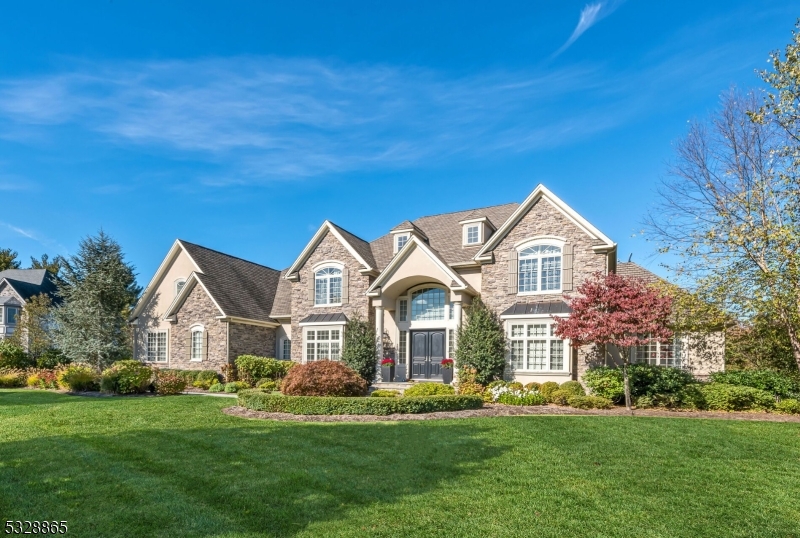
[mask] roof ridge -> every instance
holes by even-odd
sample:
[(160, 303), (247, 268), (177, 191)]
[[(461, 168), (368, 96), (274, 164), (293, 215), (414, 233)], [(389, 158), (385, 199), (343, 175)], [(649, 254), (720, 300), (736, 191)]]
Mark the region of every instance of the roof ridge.
[(281, 271), (268, 266), (239, 257), (235, 256), (213, 249), (194, 243), (185, 240), (177, 239), (183, 244), (187, 244), (218, 254), (234, 259), (238, 260), (254, 265), (264, 268), (272, 270), (280, 273)]
[(446, 215), (452, 215), (452, 214), (468, 212), (494, 208), (511, 205), (521, 205), (517, 202), (508, 202), (508, 203), (486, 206), (455, 211), (446, 212), (429, 215), (424, 215), (413, 220), (409, 221), (413, 223), (416, 221), (421, 219)]
[(332, 221), (329, 220), (328, 222), (335, 227), (340, 230), (352, 236), (357, 239), (361, 240), (363, 242), (368, 244), (370, 242), (353, 233), (337, 224)]

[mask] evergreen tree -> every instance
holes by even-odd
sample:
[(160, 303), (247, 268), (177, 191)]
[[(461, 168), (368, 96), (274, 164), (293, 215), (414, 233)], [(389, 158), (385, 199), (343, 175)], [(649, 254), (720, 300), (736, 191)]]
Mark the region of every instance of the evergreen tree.
[(475, 297), (470, 307), (465, 309), (466, 316), (463, 324), (459, 327), (457, 335), (456, 360), (459, 370), (466, 367), (473, 368), (476, 372), (475, 378), (477, 382), (484, 385), (494, 380), (502, 379), (506, 361), (506, 339), (502, 324), (497, 315), (486, 306), (479, 297)]
[(127, 323), (128, 315), (141, 290), (137, 285), (133, 266), (125, 261), (120, 245), (101, 230), (97, 236), (85, 238), (80, 243), (78, 253), (68, 259), (59, 258), (63, 273), (58, 286), (58, 293), (64, 303), (55, 310), (56, 329), (54, 335), (56, 344), (70, 360), (87, 364), (100, 369), (114, 362), (131, 356), (130, 335)]
[(57, 276), (60, 270), (61, 266), (60, 261), (58, 257), (50, 261), (48, 254), (43, 254), (39, 260), (31, 256), (31, 269), (44, 269), (48, 270), (51, 274)]
[(356, 315), (345, 324), (344, 341), (344, 347), (342, 353), (342, 362), (355, 371), (370, 384), (374, 381), (376, 373), (377, 340), (374, 327), (370, 323)]
[(17, 345), (27, 350), (29, 357), (34, 361), (53, 347), (52, 332), (52, 302), (49, 296), (45, 294), (39, 294), (30, 298), (26, 303), (19, 318), (15, 333), (8, 339)]
[(0, 271), (11, 269), (19, 269), (21, 265), (17, 259), (18, 253), (10, 248), (4, 248), (0, 250)]

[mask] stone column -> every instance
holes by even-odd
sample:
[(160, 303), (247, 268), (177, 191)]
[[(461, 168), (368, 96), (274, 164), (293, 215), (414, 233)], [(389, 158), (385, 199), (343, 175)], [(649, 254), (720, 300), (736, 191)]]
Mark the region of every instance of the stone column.
[(382, 361), (384, 351), (383, 346), (384, 320), (383, 316), (384, 312), (384, 306), (375, 306), (375, 311), (377, 343), (377, 359), (379, 363), (381, 359)]

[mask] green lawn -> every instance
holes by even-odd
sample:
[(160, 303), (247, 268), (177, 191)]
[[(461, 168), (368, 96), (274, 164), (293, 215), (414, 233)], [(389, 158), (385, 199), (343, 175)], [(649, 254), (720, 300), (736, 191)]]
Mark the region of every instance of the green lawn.
[(0, 391), (0, 525), (7, 520), (67, 520), (72, 536), (447, 536), (588, 536), (660, 536), (737, 537), (800, 536), (800, 428), (797, 424), (707, 420), (616, 417), (516, 417), (417, 422), (315, 424), (243, 420), (219, 412), (235, 400), (194, 396), (155, 398), (81, 398), (40, 391)]

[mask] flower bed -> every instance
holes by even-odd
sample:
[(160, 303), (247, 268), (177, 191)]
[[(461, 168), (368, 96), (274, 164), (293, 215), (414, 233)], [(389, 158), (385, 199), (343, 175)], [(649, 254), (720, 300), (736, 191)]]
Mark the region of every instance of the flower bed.
[(268, 394), (258, 390), (246, 390), (239, 393), (238, 402), (240, 406), (257, 411), (289, 413), (300, 415), (381, 415), (456, 411), (481, 408), (483, 404), (482, 398), (478, 396), (468, 396), (448, 395), (390, 398), (346, 397), (289, 396)]

